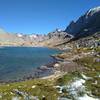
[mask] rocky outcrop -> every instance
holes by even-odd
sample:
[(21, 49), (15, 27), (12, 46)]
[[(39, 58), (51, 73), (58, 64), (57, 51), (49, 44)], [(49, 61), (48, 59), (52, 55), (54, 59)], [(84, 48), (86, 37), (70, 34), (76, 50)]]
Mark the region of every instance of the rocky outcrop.
[(95, 48), (99, 48), (100, 46), (100, 32), (96, 33), (90, 36), (78, 39), (75, 41), (73, 41), (73, 47), (76, 47), (77, 49), (82, 48), (91, 48), (91, 49)]

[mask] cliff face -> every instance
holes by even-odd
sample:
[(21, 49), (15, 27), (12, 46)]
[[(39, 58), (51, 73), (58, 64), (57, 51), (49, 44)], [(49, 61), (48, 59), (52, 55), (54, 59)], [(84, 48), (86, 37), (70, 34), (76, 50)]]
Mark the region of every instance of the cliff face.
[(92, 34), (94, 32), (100, 31), (100, 7), (96, 7), (96, 8), (91, 9), (88, 11), (77, 20), (75, 23), (73, 20), (65, 30), (65, 32), (66, 32), (76, 37), (81, 36), (83, 36), (84, 34), (84, 36)]

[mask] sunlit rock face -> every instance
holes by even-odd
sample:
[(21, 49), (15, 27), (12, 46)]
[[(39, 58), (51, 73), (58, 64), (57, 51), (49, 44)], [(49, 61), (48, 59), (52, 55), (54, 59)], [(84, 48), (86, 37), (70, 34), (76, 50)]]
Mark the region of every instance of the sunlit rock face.
[(89, 10), (76, 21), (75, 23), (73, 20), (65, 30), (65, 32), (69, 33), (70, 34), (77, 37), (77, 36), (86, 35), (92, 34), (94, 32), (100, 31), (100, 5), (99, 7), (93, 8)]

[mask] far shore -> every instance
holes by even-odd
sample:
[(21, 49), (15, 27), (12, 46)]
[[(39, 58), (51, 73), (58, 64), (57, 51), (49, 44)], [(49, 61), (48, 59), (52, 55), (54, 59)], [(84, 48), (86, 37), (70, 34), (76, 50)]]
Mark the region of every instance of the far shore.
[(47, 48), (54, 49), (63, 50), (55, 47), (44, 46), (38, 45), (27, 45), (23, 46), (19, 45), (0, 45), (0, 48), (7, 47), (28, 47), (32, 48), (30, 47), (35, 48), (33, 47), (42, 48)]

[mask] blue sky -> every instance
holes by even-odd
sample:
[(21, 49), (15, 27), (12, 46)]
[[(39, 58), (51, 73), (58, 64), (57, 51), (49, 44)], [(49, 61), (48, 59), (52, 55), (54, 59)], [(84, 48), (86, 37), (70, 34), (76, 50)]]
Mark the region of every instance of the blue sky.
[(4, 28), (5, 30), (9, 32), (22, 33), (26, 33), (28, 34), (33, 33), (37, 33), (42, 34), (47, 33), (56, 29), (57, 28), (65, 29), (68, 24), (69, 24), (71, 20), (75, 20), (78, 19), (79, 16), (83, 14), (88, 10), (91, 8), (98, 6), (100, 6), (100, 0), (0, 0), (0, 27)]

